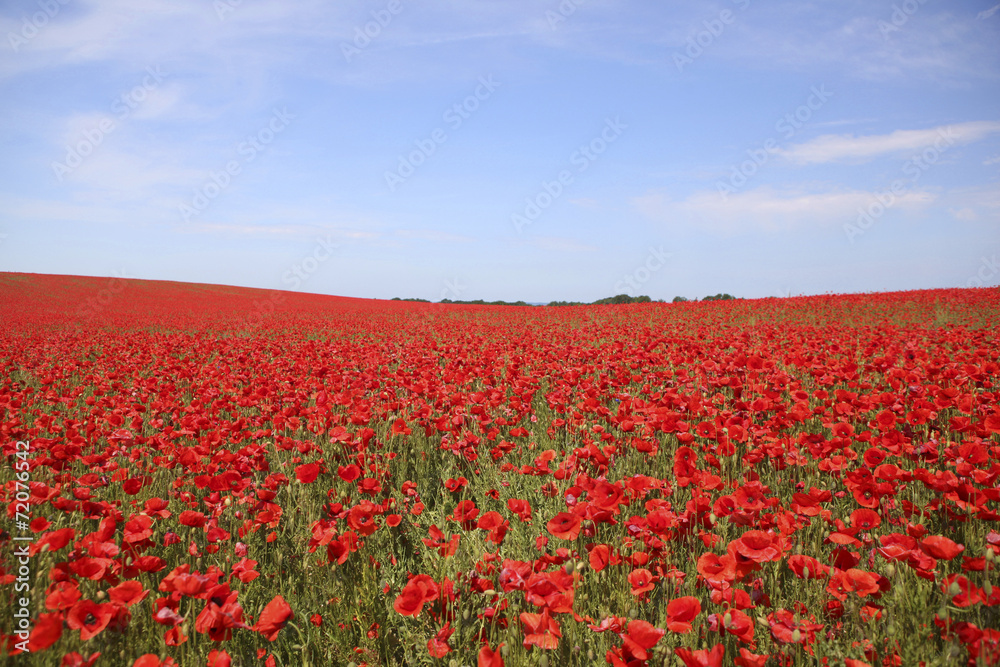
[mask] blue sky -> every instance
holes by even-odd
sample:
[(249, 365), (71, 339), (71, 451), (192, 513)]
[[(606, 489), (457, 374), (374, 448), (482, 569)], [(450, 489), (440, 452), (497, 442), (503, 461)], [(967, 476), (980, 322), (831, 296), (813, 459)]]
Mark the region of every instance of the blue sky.
[(1000, 278), (1000, 7), (993, 0), (776, 2), (733, 0), (668, 4), (606, 0), (297, 2), (250, 0), (16, 0), (0, 8), (0, 270), (206, 282), (374, 298), (588, 300), (625, 292), (667, 299), (725, 292), (750, 297), (999, 284)]

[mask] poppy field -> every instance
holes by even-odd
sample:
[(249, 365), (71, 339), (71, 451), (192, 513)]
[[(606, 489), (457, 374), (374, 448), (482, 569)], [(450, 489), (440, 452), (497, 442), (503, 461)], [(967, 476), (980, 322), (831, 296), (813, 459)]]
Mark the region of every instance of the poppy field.
[(363, 300), (202, 285), (0, 273), (0, 480), (6, 512), (0, 524), (0, 663), (46, 666), (465, 665), (478, 667), (592, 665), (1000, 665), (1000, 334), (1000, 288), (617, 306), (497, 307)]

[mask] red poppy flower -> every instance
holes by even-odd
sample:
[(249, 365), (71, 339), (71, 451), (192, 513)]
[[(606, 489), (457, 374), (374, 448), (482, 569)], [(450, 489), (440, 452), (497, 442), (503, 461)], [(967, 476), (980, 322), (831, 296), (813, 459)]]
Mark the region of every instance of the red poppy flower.
[(47, 533), (39, 538), (33, 546), (33, 554), (37, 551), (45, 551), (52, 552), (60, 550), (70, 543), (74, 538), (76, 534), (75, 530), (71, 528), (65, 528)]
[(716, 629), (732, 634), (745, 643), (750, 643), (753, 641), (754, 629), (754, 622), (748, 615), (737, 609), (731, 609), (722, 614), (713, 614), (715, 625), (721, 625), (721, 627)]
[(344, 482), (351, 482), (361, 476), (361, 470), (356, 464), (351, 464), (346, 466), (338, 466), (338, 475)]
[(362, 502), (351, 508), (348, 513), (347, 520), (348, 525), (363, 536), (367, 536), (372, 534), (378, 529), (378, 525), (374, 519), (376, 506), (367, 500), (363, 500)]
[(547, 523), (547, 531), (554, 537), (566, 540), (575, 540), (580, 533), (582, 522), (581, 518), (577, 515), (565, 512), (560, 512)]
[(80, 637), (82, 641), (87, 641), (104, 630), (115, 615), (114, 605), (105, 603), (99, 604), (89, 600), (85, 599), (77, 602), (68, 612), (66, 618), (67, 626), (71, 629), (80, 631)]
[(809, 556), (801, 555), (794, 555), (788, 558), (788, 565), (798, 578), (820, 579), (826, 577), (830, 568), (816, 559)]
[(640, 619), (629, 621), (626, 633), (619, 634), (623, 641), (623, 648), (635, 658), (639, 660), (647, 660), (650, 656), (649, 652), (665, 634), (666, 631)]
[[(796, 621), (797, 615), (788, 609), (779, 609), (767, 615), (767, 620), (770, 627), (772, 637), (778, 642), (787, 644), (796, 643), (811, 645), (815, 640), (816, 632), (824, 628), (822, 624), (815, 623), (812, 616), (807, 617), (802, 614), (798, 614), (798, 621)], [(799, 633), (796, 639), (796, 629)]]
[(745, 648), (740, 648), (740, 655), (734, 661), (737, 667), (765, 667), (771, 656), (767, 654), (755, 654)]
[(931, 535), (924, 538), (919, 544), (920, 548), (931, 557), (942, 560), (950, 560), (962, 553), (965, 549), (964, 545), (959, 544), (944, 536)]
[(123, 582), (117, 586), (113, 587), (108, 590), (108, 597), (113, 602), (124, 606), (129, 607), (145, 599), (148, 595), (149, 591), (144, 589), (141, 583), (133, 580)]
[(878, 513), (871, 509), (865, 508), (860, 508), (852, 512), (850, 520), (852, 528), (859, 530), (869, 531), (874, 529), (881, 525), (882, 521)]
[(232, 661), (227, 651), (214, 649), (209, 652), (208, 658), (207, 667), (231, 667)]
[(736, 564), (732, 557), (727, 554), (720, 557), (720, 556), (714, 553), (708, 552), (701, 555), (697, 562), (697, 568), (699, 575), (703, 577), (708, 583), (714, 586), (720, 587), (727, 582), (733, 582), (736, 577)]
[(393, 606), (396, 611), (402, 615), (408, 615), (417, 616), (422, 609), (424, 604), (436, 600), (439, 594), (439, 587), (429, 575), (419, 574), (412, 578), (404, 587), (396, 599)]
[(761, 530), (750, 530), (734, 541), (736, 551), (746, 558), (757, 563), (779, 559), (781, 552), (775, 541), (774, 536)]
[(592, 570), (599, 572), (605, 568), (609, 564), (611, 557), (610, 547), (605, 544), (598, 544), (591, 549), (588, 558), (589, 564)]
[(63, 656), (60, 667), (92, 667), (101, 654), (99, 651), (85, 658), (79, 653), (74, 651)]
[(649, 591), (653, 590), (655, 586), (655, 578), (649, 570), (644, 568), (640, 568), (632, 571), (628, 576), (628, 580), (631, 586), (631, 593), (635, 596), (640, 596)]
[(480, 649), (478, 653), (477, 663), (477, 667), (506, 667), (500, 649), (505, 644), (499, 643), (495, 651), (491, 649), (488, 644), (484, 644)]
[[(248, 629), (242, 620), (243, 611), (237, 600), (237, 594), (234, 590), (223, 598), (212, 598), (206, 604), (195, 620), (195, 630), (200, 633), (208, 635), (212, 641), (227, 641), (231, 639), (234, 629)], [(170, 632), (179, 631), (175, 626)]]
[(57, 612), (55, 613), (44, 613), (40, 614), (34, 625), (29, 636), (29, 641), (28, 646), (31, 653), (37, 653), (45, 650), (61, 638), (63, 631), (63, 615)]
[(671, 600), (667, 606), (667, 629), (672, 632), (685, 633), (692, 631), (692, 626), (690, 622), (701, 613), (701, 606), (699, 600), (691, 596), (686, 596)]
[(464, 530), (473, 530), (476, 526), (476, 519), (479, 514), (479, 510), (476, 506), (474, 501), (470, 500), (461, 500), (453, 511), (452, 518), (462, 526)]
[(190, 510), (186, 510), (179, 515), (178, 521), (181, 525), (193, 527), (204, 527), (207, 522), (206, 516), (200, 512)]
[(530, 522), (532, 515), (532, 511), (530, 505), (527, 501), (520, 499), (512, 498), (507, 501), (508, 509), (520, 518), (521, 522)]
[(308, 484), (314, 482), (318, 477), (321, 468), (317, 462), (312, 462), (307, 464), (303, 464), (296, 467), (295, 471), (295, 475), (298, 482), (304, 484)]
[(543, 609), (541, 614), (522, 612), (519, 617), (521, 621), (525, 635), (523, 645), (526, 649), (533, 645), (546, 650), (557, 649), (559, 639), (562, 634), (557, 620), (551, 617), (547, 609)]
[(255, 626), (254, 630), (262, 634), (267, 640), (272, 642), (276, 639), (279, 632), (294, 615), (290, 607), (281, 595), (277, 595), (268, 604), (261, 613)]
[(50, 587), (50, 591), (46, 598), (45, 604), (47, 609), (51, 611), (58, 611), (68, 609), (74, 605), (82, 596), (75, 581), (62, 581), (54, 584)]
[(413, 432), (406, 424), (406, 422), (401, 418), (397, 418), (393, 423), (390, 431), (392, 436), (403, 435), (409, 435)]
[(509, 522), (505, 521), (499, 513), (494, 511), (490, 511), (480, 517), (477, 525), (479, 529), (486, 530), (488, 533), (487, 540), (495, 544), (502, 543), (506, 535), (509, 526)]
[(444, 626), (427, 643), (427, 648), (430, 655), (435, 658), (442, 658), (450, 652), (452, 648), (446, 643), (455, 630), (450, 626), (450, 622), (446, 622)]
[(722, 667), (725, 648), (722, 644), (717, 644), (710, 650), (703, 649), (695, 650), (680, 648), (675, 648), (674, 652), (684, 663), (686, 667)]

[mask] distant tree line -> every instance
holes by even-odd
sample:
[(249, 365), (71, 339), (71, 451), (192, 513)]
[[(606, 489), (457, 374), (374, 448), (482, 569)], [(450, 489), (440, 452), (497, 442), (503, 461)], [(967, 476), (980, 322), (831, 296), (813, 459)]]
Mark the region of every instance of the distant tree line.
[[(551, 306), (615, 305), (655, 302), (649, 296), (643, 295), (634, 297), (626, 294), (620, 294), (615, 296), (603, 298), (592, 302), (564, 301), (553, 301), (544, 305)], [(501, 300), (487, 301), (481, 299), (473, 300), (459, 300), (443, 299), (438, 303), (448, 304), (475, 305), (518, 306), (531, 306), (539, 304), (530, 304), (522, 300), (511, 302)], [(731, 300), (737, 298), (727, 293), (703, 297), (702, 301)], [(400, 301), (430, 303), (428, 299), (394, 297), (392, 301)], [(683, 296), (675, 296), (671, 302), (676, 303), (691, 301)], [(656, 300), (655, 303), (664, 303), (664, 300)]]

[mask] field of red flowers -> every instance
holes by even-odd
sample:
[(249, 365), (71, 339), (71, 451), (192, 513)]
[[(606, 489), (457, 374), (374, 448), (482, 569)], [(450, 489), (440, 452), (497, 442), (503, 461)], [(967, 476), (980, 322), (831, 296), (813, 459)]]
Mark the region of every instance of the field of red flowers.
[(452, 665), (882, 665), (1000, 664), (1000, 531), (1000, 290), (954, 290), (743, 301), (551, 308), (486, 307), (362, 300), (174, 283), (0, 273), (0, 492), (7, 511), (0, 521), (0, 661), (16, 665)]

